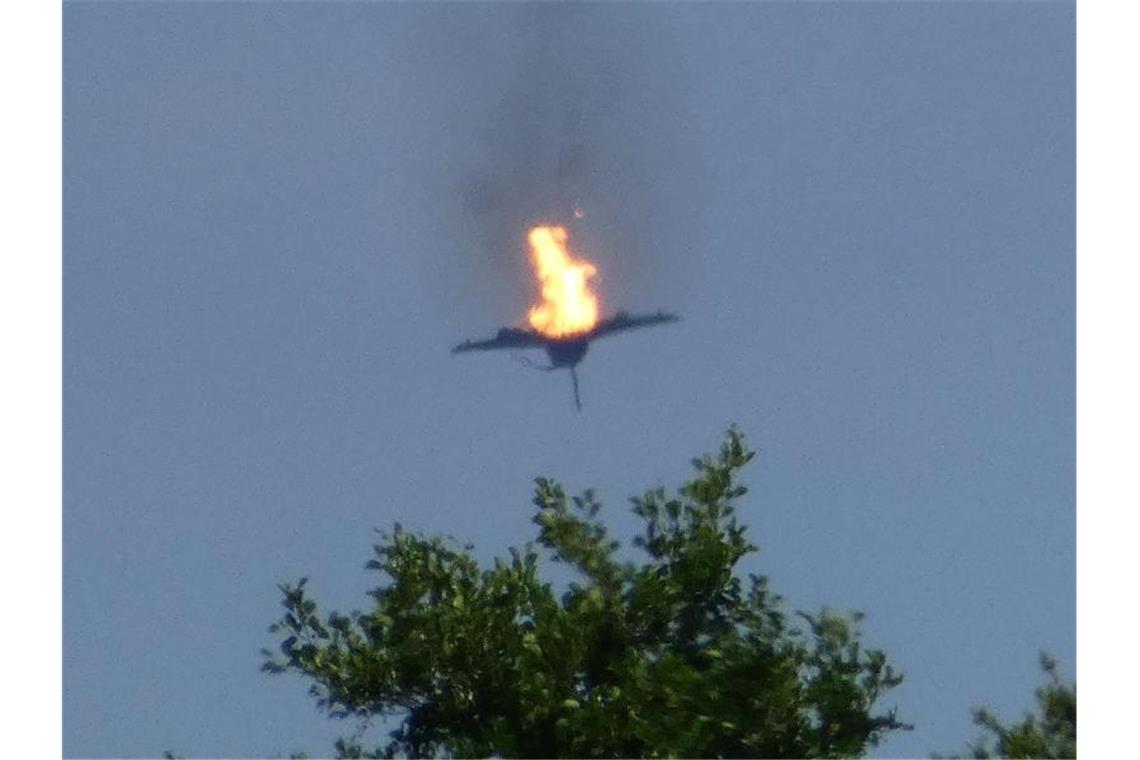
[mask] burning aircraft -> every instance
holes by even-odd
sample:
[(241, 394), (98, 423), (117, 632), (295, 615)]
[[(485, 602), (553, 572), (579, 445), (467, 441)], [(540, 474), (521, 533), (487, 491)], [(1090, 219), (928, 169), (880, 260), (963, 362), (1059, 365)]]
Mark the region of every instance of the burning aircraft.
[(530, 328), (501, 328), (494, 338), (477, 341), (468, 340), (454, 347), (452, 353), (479, 350), (545, 348), (552, 364), (548, 367), (538, 367), (543, 370), (570, 369), (576, 408), (581, 409), (576, 367), (585, 354), (591, 340), (630, 329), (678, 321), (679, 316), (661, 311), (646, 315), (631, 315), (619, 310), (612, 318), (599, 320), (598, 297), (589, 289), (588, 280), (596, 274), (596, 267), (588, 261), (576, 260), (568, 249), (566, 228), (557, 226), (537, 226), (530, 230), (528, 236), (535, 273), (541, 285), (541, 302), (530, 309), (528, 316)]

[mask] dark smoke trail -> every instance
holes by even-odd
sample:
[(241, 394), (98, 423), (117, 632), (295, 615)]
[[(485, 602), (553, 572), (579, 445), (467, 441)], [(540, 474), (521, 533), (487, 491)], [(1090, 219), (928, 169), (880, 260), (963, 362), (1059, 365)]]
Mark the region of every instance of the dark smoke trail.
[(656, 265), (652, 251), (664, 241), (682, 239), (672, 227), (693, 212), (676, 208), (671, 190), (693, 173), (683, 147), (685, 87), (683, 52), (670, 46), (671, 9), (663, 6), (535, 3), (486, 5), (476, 22), (456, 23), (445, 35), (450, 61), (460, 61), (439, 70), (457, 96), (445, 116), (456, 145), (444, 146), (440, 181), (435, 186), (450, 196), (440, 208), (451, 208), (459, 244), (452, 246), (465, 273), (497, 284), (481, 290), (497, 300), (508, 290), (513, 310), (533, 299), (535, 287), (526, 256), (525, 231), (536, 222), (568, 225), (573, 249), (599, 264), (603, 309), (649, 307), (629, 300), (638, 292), (656, 305), (660, 299), (640, 291)]

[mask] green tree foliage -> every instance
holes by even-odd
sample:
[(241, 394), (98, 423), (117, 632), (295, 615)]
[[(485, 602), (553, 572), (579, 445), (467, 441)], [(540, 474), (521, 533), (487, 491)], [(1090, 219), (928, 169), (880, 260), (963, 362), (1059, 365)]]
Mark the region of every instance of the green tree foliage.
[(974, 711), (974, 720), (985, 732), (984, 736), (971, 746), (970, 751), (974, 758), (1076, 758), (1077, 715), (1076, 686), (1062, 683), (1057, 673), (1057, 662), (1043, 652), (1040, 657), (1041, 666), (1048, 679), (1047, 683), (1035, 691), (1038, 714), (1027, 714), (1021, 722), (1006, 726), (987, 708), (979, 708)]
[[(401, 530), (384, 535), (367, 567), (383, 575), (371, 612), (321, 615), (304, 582), (281, 586), (285, 616), (270, 629), (282, 637), (278, 653), (264, 651), (266, 671), (301, 673), (321, 706), (336, 717), (403, 716), (388, 745), (369, 753), (354, 740), (337, 742), (340, 757), (412, 756), (629, 757), (675, 756), (832, 757), (859, 755), (891, 731), (906, 727), (892, 711), (874, 712), (881, 695), (902, 681), (882, 651), (863, 648), (857, 629), (859, 615), (797, 613), (803, 629), (794, 626), (762, 576), (737, 577), (736, 564), (757, 548), (748, 541), (734, 505), (746, 492), (737, 475), (754, 456), (736, 430), (730, 430), (718, 456), (693, 460), (698, 473), (672, 498), (658, 488), (632, 500), (645, 529), (633, 540), (640, 562), (623, 561), (599, 516), (600, 505), (591, 492), (570, 499), (556, 482), (539, 477), (535, 494), (537, 542), (481, 568), (466, 546)], [(576, 580), (561, 594), (539, 576), (539, 552), (574, 569)]]

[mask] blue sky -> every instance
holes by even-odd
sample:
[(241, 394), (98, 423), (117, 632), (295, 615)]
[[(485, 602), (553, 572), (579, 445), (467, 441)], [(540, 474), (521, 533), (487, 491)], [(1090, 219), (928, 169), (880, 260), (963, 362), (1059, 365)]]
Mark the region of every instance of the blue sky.
[[(625, 499), (650, 485), (679, 485), (691, 456), (712, 449), (735, 421), (759, 450), (742, 513), (762, 551), (743, 569), (765, 573), (792, 608), (860, 608), (867, 642), (885, 648), (909, 680), (888, 697), (917, 728), (876, 750), (881, 757), (959, 750), (974, 734), (968, 708), (983, 701), (1009, 717), (1030, 706), (1040, 648), (1057, 654), (1070, 676), (1074, 666), (1074, 21), (1072, 4), (688, 4), (684, 5), (67, 4), (64, 17), (64, 751), (67, 756), (240, 755), (330, 751), (333, 737), (352, 729), (317, 714), (299, 681), (257, 672), (279, 604), (275, 583), (308, 574), (314, 593), (337, 608), (364, 607), (372, 580), (362, 569), (378, 526), (452, 532), (488, 557), (530, 537), (530, 480), (541, 473), (601, 493), (617, 533), (635, 527)], [(599, 341), (580, 367), (584, 412), (576, 415), (564, 373), (538, 373), (501, 354), (449, 356), (450, 345), (521, 321), (534, 294), (523, 246), (526, 223), (571, 215), (574, 243), (599, 265), (603, 310), (678, 310), (684, 323)]]

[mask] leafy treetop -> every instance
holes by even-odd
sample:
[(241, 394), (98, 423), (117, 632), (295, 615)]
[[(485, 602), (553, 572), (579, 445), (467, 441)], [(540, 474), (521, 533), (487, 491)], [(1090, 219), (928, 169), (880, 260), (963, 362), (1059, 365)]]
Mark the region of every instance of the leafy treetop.
[(973, 758), (1076, 758), (1077, 713), (1076, 686), (1062, 683), (1057, 672), (1057, 661), (1041, 652), (1040, 664), (1047, 677), (1047, 683), (1037, 689), (1035, 693), (1039, 714), (1027, 714), (1021, 722), (1006, 726), (987, 708), (974, 709), (974, 720), (986, 733), (969, 748)]
[[(736, 564), (755, 549), (737, 518), (736, 501), (747, 493), (737, 476), (754, 455), (739, 432), (731, 429), (718, 455), (692, 460), (698, 474), (671, 497), (658, 487), (631, 501), (645, 528), (632, 542), (641, 550), (641, 562), (623, 561), (599, 516), (601, 507), (591, 490), (570, 499), (558, 483), (538, 477), (535, 494), (537, 541), (482, 569), (466, 545), (396, 529), (382, 537), (367, 567), (383, 575), (370, 612), (322, 616), (301, 582), (281, 586), (285, 615), (270, 629), (281, 636), (278, 654), (263, 650), (265, 671), (301, 673), (320, 706), (336, 717), (403, 716), (388, 745), (368, 753), (356, 740), (337, 742), (340, 757), (418, 756), (635, 757), (835, 757), (860, 755), (891, 731), (907, 728), (892, 711), (875, 712), (876, 702), (902, 679), (882, 651), (863, 647), (856, 628), (860, 615), (800, 614), (805, 630), (794, 627), (763, 576), (737, 577)], [(578, 578), (561, 594), (539, 576), (539, 551), (575, 570)]]

